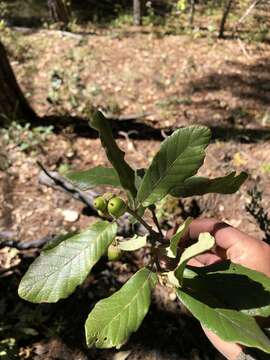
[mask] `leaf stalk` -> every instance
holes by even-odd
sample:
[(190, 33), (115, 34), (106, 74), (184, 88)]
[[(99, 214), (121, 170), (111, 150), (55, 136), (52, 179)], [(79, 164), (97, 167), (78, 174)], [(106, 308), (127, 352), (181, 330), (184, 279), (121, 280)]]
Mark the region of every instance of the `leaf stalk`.
[(140, 215), (139, 215), (134, 211), (128, 207), (127, 210), (127, 212), (136, 218), (148, 231), (151, 235), (156, 235), (157, 233), (153, 230), (151, 226), (145, 222), (145, 219), (144, 221)]

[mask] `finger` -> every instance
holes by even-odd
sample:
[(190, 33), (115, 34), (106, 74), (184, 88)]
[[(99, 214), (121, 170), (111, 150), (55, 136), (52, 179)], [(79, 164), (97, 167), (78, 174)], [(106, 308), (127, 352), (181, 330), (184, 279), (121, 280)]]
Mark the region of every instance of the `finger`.
[(208, 253), (204, 253), (206, 254), (199, 255), (191, 259), (187, 264), (191, 266), (200, 267), (210, 265), (221, 261), (223, 259), (218, 256), (214, 254)]
[[(232, 227), (225, 223), (217, 221), (216, 219), (195, 219), (189, 227), (189, 238), (193, 240), (197, 239), (200, 233), (205, 232), (210, 232), (215, 238), (217, 246), (215, 249), (216, 254), (225, 259), (229, 259), (233, 262), (263, 273), (270, 276), (270, 246), (261, 240), (258, 240)], [(223, 256), (221, 251), (225, 251)]]
[(176, 233), (179, 226), (179, 224), (175, 224), (174, 227), (173, 227), (166, 232), (165, 239), (169, 241), (172, 236)]
[(196, 267), (201, 267), (205, 266), (204, 264), (199, 261), (195, 258), (193, 258), (189, 260), (187, 264), (188, 265)]
[[(204, 266), (207, 266), (221, 261), (222, 259), (222, 258), (215, 254), (209, 253), (205, 253), (200, 255), (199, 255), (194, 258), (195, 260)], [(195, 264), (194, 266), (196, 266)]]
[(242, 351), (242, 350), (241, 346), (235, 343), (227, 342), (226, 342), (222, 340), (215, 334), (207, 329), (208, 328), (203, 327), (203, 329), (206, 335), (211, 342), (217, 349), (218, 351), (224, 355), (226, 359), (232, 360), (236, 360), (239, 356)]
[(219, 247), (226, 250), (230, 248), (237, 243), (241, 242), (242, 246), (248, 246), (252, 243), (257, 240), (247, 235), (227, 224), (219, 221), (215, 219), (197, 219), (193, 220), (189, 227), (189, 235), (190, 239), (197, 239), (200, 233), (205, 232), (209, 232), (215, 237), (216, 243)]
[(213, 254), (214, 253), (222, 259), (224, 260), (227, 259), (227, 254), (226, 250), (218, 246), (215, 246), (212, 250)]

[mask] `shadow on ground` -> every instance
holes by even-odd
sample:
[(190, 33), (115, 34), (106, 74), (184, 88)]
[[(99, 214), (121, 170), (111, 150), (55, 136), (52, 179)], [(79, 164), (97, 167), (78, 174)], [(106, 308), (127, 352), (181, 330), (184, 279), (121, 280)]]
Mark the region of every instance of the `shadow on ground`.
[[(136, 121), (136, 119), (124, 120), (119, 120), (111, 119), (110, 121), (113, 131), (115, 137), (124, 137), (118, 132), (125, 132), (130, 138), (140, 140), (152, 140), (161, 141), (178, 128), (165, 128), (161, 129), (150, 125), (151, 124)], [(254, 143), (260, 141), (270, 141), (270, 128), (239, 128), (231, 126), (226, 127), (220, 126), (212, 126), (206, 125), (209, 126), (212, 132), (212, 140), (232, 141), (250, 143)], [(64, 117), (57, 117), (54, 116), (50, 117), (45, 117), (39, 120), (38, 126), (42, 125), (45, 126), (53, 125), (55, 133), (62, 133), (64, 130), (71, 134), (75, 134), (81, 137), (94, 138), (98, 138), (98, 132), (89, 127), (87, 119)]]
[(265, 105), (269, 106), (270, 102), (270, 59), (262, 57), (254, 64), (250, 64), (248, 65), (244, 63), (227, 61), (227, 65), (233, 69), (233, 72), (229, 73), (225, 73), (213, 72), (190, 83), (189, 87), (192, 92), (213, 92), (221, 90), (226, 90), (230, 91), (233, 97), (236, 97), (242, 100), (251, 100), (257, 103), (257, 105)]

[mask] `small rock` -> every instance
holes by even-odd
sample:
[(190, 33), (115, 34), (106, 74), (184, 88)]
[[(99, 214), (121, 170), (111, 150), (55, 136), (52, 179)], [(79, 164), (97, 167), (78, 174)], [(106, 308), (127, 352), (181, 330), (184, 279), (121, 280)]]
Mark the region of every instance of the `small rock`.
[(113, 360), (126, 360), (129, 356), (131, 352), (132, 351), (120, 351), (118, 352), (113, 356)]
[(65, 221), (70, 222), (76, 222), (79, 218), (79, 214), (78, 212), (74, 210), (66, 209), (61, 211)]
[(169, 297), (171, 301), (175, 301), (177, 297), (175, 292), (173, 292), (169, 294)]

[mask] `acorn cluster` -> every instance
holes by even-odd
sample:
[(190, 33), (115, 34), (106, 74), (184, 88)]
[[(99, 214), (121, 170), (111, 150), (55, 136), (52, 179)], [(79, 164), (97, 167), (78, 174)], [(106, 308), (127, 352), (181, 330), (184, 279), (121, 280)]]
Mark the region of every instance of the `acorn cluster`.
[(113, 196), (109, 197), (104, 195), (105, 196), (100, 196), (95, 199), (94, 202), (94, 206), (98, 211), (99, 215), (104, 216), (110, 215), (115, 218), (119, 218), (120, 217), (126, 212), (127, 208), (127, 206), (123, 199), (117, 196)]
[[(126, 212), (127, 208), (127, 206), (123, 199), (117, 196), (114, 196), (106, 194), (104, 196), (100, 196), (95, 199), (94, 202), (94, 206), (97, 210), (100, 216), (106, 216), (110, 215), (115, 218), (119, 218), (120, 217)], [(114, 261), (119, 260), (120, 256), (121, 258), (122, 253), (121, 249), (116, 245), (115, 244), (111, 244), (108, 249), (107, 255), (109, 261)]]

